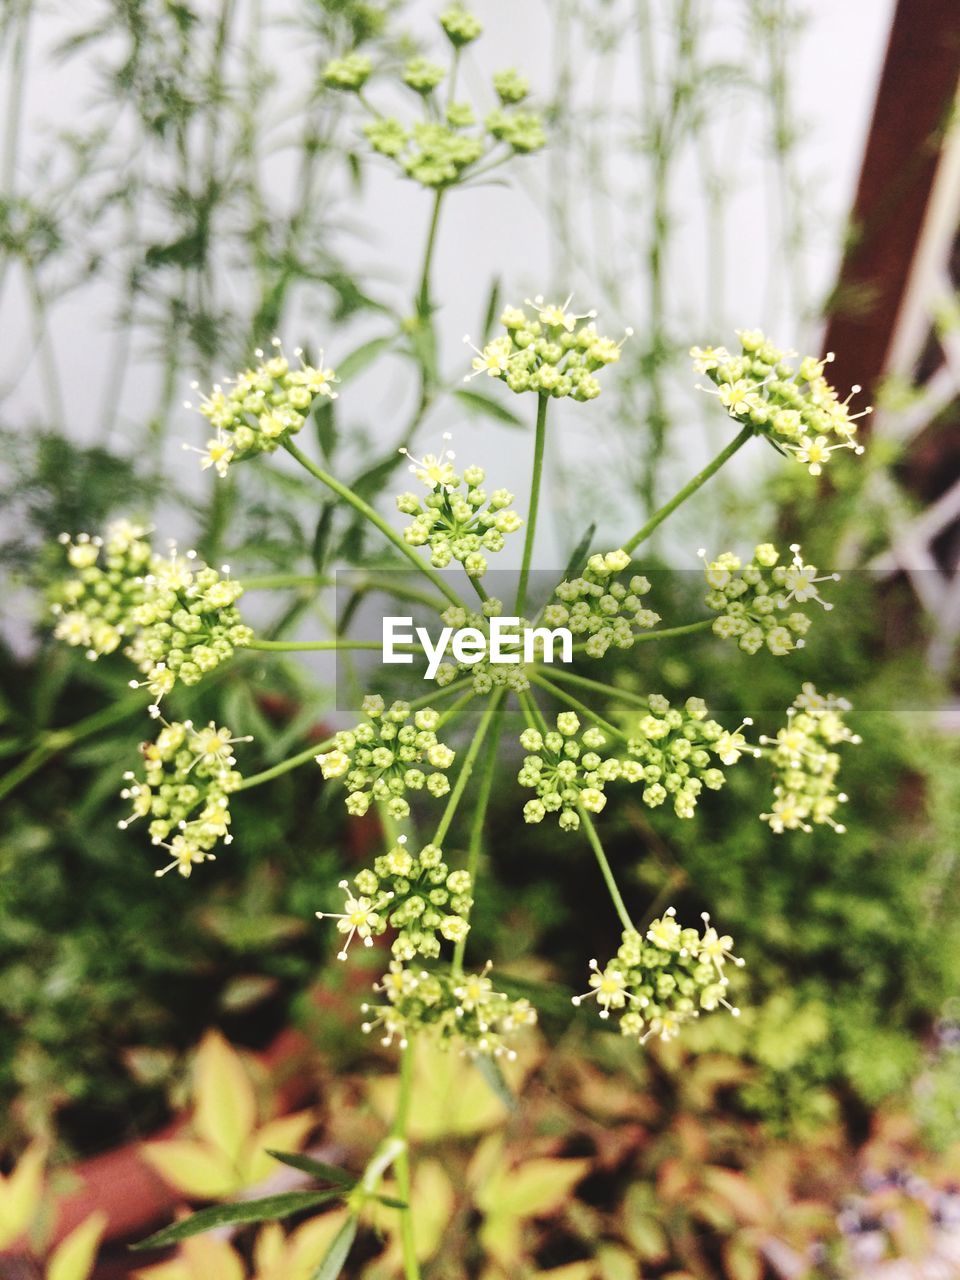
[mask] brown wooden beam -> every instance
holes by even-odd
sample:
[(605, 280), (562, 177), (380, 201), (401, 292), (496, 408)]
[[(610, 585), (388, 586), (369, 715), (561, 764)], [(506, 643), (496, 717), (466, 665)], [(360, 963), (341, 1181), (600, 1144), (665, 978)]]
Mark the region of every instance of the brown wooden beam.
[(960, 0), (898, 0), (861, 170), (848, 239), (836, 289), (829, 305), (824, 350), (837, 353), (832, 373), (838, 388), (861, 382), (870, 392), (882, 375), (924, 221), (960, 79)]

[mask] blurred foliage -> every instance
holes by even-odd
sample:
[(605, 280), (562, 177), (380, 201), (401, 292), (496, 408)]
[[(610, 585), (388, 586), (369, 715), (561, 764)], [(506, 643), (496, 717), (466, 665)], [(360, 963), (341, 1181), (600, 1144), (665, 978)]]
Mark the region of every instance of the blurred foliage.
[(310, 1110), (264, 1118), (258, 1126), (258, 1113), (262, 1111), (251, 1076), (239, 1055), (216, 1032), (208, 1032), (199, 1046), (192, 1062), (191, 1109), (189, 1127), (193, 1134), (148, 1142), (141, 1149), (145, 1159), (171, 1187), (190, 1199), (210, 1200), (234, 1197), (241, 1189), (263, 1183), (277, 1167), (268, 1154), (270, 1150), (298, 1151), (315, 1123)]
[[(784, 1275), (813, 1280), (883, 1274), (860, 1269), (866, 1261), (922, 1256), (937, 1248), (955, 1221), (960, 1150), (955, 1145), (936, 1159), (925, 1154), (914, 1125), (901, 1110), (880, 1111), (863, 1143), (852, 1148), (836, 1123), (821, 1125), (815, 1138), (774, 1139), (760, 1122), (730, 1107), (735, 1090), (757, 1073), (734, 1052), (694, 1052), (682, 1041), (660, 1042), (644, 1057), (615, 1035), (583, 1037), (575, 1027), (549, 1050), (532, 1034), (495, 1091), (479, 1070), (424, 1042), (418, 1050), (410, 1121), (419, 1153), (412, 1187), (418, 1257), (435, 1280), (527, 1280), (537, 1275), (572, 1280), (755, 1280)], [(339, 1207), (289, 1231), (278, 1225), (235, 1231), (230, 1242), (205, 1237), (182, 1244), (174, 1257), (134, 1272), (145, 1280), (197, 1280), (208, 1275), (269, 1280), (311, 1277), (347, 1220)], [(364, 1059), (362, 1075), (320, 1070), (316, 1085), (324, 1104), (313, 1151), (352, 1169), (365, 1167), (394, 1105), (397, 1083), (389, 1057)], [(353, 1280), (393, 1280), (402, 1270), (396, 1215), (373, 1206), (364, 1212), (350, 1265), (340, 1274)], [(349, 1035), (353, 1018), (350, 1000), (339, 1002), (328, 989), (324, 994), (325, 1022)]]
[(35, 1143), (26, 1149), (6, 1176), (0, 1175), (0, 1251), (4, 1251), (14, 1244), (29, 1239), (33, 1254), (45, 1255), (41, 1270), (35, 1272), (39, 1280), (87, 1280), (92, 1275), (100, 1242), (107, 1224), (107, 1214), (95, 1210), (67, 1234), (52, 1248), (47, 1248), (54, 1199), (46, 1166), (46, 1153), (41, 1144)]

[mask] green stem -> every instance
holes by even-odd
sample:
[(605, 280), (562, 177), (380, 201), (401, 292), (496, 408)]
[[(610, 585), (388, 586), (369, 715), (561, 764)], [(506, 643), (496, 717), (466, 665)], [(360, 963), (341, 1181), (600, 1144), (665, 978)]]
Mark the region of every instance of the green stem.
[(518, 692), (518, 700), (528, 726), (537, 730), (544, 735), (549, 731), (549, 727), (535, 699), (528, 692)]
[(596, 692), (640, 707), (648, 710), (648, 698), (608, 684), (578, 675), (563, 668), (558, 667), (551, 670), (550, 679), (573, 684), (592, 692)]
[[(577, 805), (581, 823), (595, 856), (619, 918), (625, 929), (632, 930), (634, 927), (590, 816), (582, 806)], [(534, 698), (527, 692), (518, 695), (525, 718), (530, 726), (539, 730), (543, 735), (547, 730), (546, 722)], [(561, 691), (554, 691), (557, 695)]]
[(450, 723), (458, 717), (460, 713), (477, 695), (473, 689), (469, 688), (439, 719), (436, 728), (438, 730)]
[(751, 425), (746, 425), (740, 432), (721, 452), (696, 475), (669, 501), (655, 513), (650, 518), (630, 540), (623, 544), (623, 550), (631, 552), (651, 535), (650, 534), (722, 467), (734, 454), (754, 436), (755, 428)]
[(270, 781), (279, 776), (296, 768), (300, 765), (315, 759), (318, 754), (333, 747), (336, 739), (332, 737), (318, 743), (313, 744), (297, 754), (257, 774), (244, 778), (237, 788), (238, 791), (246, 790)]
[(24, 758), (0, 779), (0, 800), (3, 799), (58, 754), (105, 728), (120, 722), (135, 712), (143, 711), (148, 703), (144, 694), (138, 694), (96, 712), (72, 726), (61, 730), (49, 730)]
[[(255, 650), (269, 652), (330, 651), (347, 650), (365, 650), (378, 651), (382, 650), (382, 641), (366, 641), (339, 639), (318, 641), (279, 641), (254, 639), (244, 647)], [(398, 652), (417, 654), (423, 651), (413, 645), (397, 645), (393, 648)]]
[(594, 710), (575, 698), (565, 690), (558, 687), (536, 672), (531, 672), (529, 678), (546, 692), (564, 703), (588, 721), (594, 723), (606, 733), (618, 740), (626, 741), (626, 736), (623, 731), (619, 729), (597, 714)]
[(462, 608), (462, 602), (454, 589), (444, 580), (442, 576), (424, 562), (413, 548), (367, 503), (341, 482), (321, 468), (302, 452), (292, 440), (284, 440), (284, 448), (311, 474), (329, 488), (372, 523), (419, 571), (433, 583), (452, 604)]
[[(694, 623), (685, 624), (671, 628), (667, 628), (639, 633), (634, 636), (634, 643), (647, 643), (660, 640), (675, 638), (708, 630), (713, 626), (713, 619), (705, 619)], [(573, 644), (573, 653), (586, 652), (586, 643)]]
[(503, 696), (503, 689), (497, 689), (490, 696), (485, 710), (461, 766), (457, 779), (435, 833), (432, 843), (441, 846), (445, 838), (471, 775), (476, 760)]
[(244, 577), (242, 583), (245, 592), (256, 590), (275, 590), (302, 587), (326, 587), (334, 585), (334, 579), (323, 576), (288, 573), (279, 574)]
[(432, 264), (436, 243), (442, 199), (444, 192), (440, 188), (435, 194), (431, 218), (424, 253), (424, 257), (421, 271), (417, 302), (418, 314), (423, 318), (429, 316), (431, 309), (431, 294), (430, 281)]
[(395, 583), (389, 573), (386, 577), (364, 577), (359, 580), (356, 586), (356, 590), (371, 591), (377, 591), (416, 603), (419, 603), (440, 613), (447, 607), (447, 603), (426, 591), (422, 591), (410, 586)]
[(448, 107), (454, 103), (461, 55), (461, 50), (459, 46), (454, 48), (452, 56), (447, 88), (447, 105)]
[[(499, 746), (499, 727), (504, 709), (501, 705), (497, 710), (491, 728), (490, 740), (480, 776), (476, 804), (473, 812), (468, 847), (466, 869), (469, 873), (475, 890), (480, 855), (483, 844), (484, 826), (497, 765)], [(455, 974), (462, 974), (467, 937), (465, 936), (456, 943), (451, 968)]]
[(538, 397), (538, 404), (531, 488), (528, 508), (527, 527), (515, 609), (515, 613), (522, 618), (526, 600), (526, 595), (535, 538), (546, 438), (546, 423), (548, 396), (541, 392)]
[[(317, 754), (329, 749), (335, 744), (335, 738), (331, 737), (321, 742), (311, 745), (299, 753), (257, 774), (244, 778), (237, 790), (246, 790), (269, 781), (315, 758)], [(434, 691), (409, 704), (412, 713), (435, 702), (465, 688), (469, 681), (465, 678), (452, 684), (441, 690)]]
[(414, 1045), (411, 1037), (406, 1043), (401, 1054), (398, 1102), (390, 1134), (401, 1144), (394, 1161), (399, 1197), (407, 1207), (399, 1211), (401, 1216), (401, 1239), (405, 1280), (420, 1280), (420, 1270), (416, 1254), (412, 1210), (410, 1201), (411, 1185), (407, 1130), (413, 1079), (414, 1055)]
[(625, 930), (634, 930), (634, 926), (616, 882), (611, 868), (590, 815), (582, 806), (577, 805), (582, 827), (586, 834), (609, 892), (618, 916)]

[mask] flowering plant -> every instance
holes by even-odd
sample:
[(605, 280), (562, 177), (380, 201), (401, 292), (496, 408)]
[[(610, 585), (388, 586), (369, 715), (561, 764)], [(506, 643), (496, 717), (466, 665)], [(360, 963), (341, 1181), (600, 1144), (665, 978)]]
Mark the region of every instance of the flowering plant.
[[(611, 787), (631, 787), (650, 809), (669, 803), (679, 821), (691, 818), (705, 790), (718, 790), (742, 759), (768, 761), (774, 798), (763, 819), (774, 833), (826, 824), (840, 832), (839, 745), (858, 740), (843, 721), (849, 704), (805, 685), (775, 737), (750, 739), (750, 716), (733, 729), (721, 725), (697, 695), (676, 706), (655, 689), (633, 694), (534, 653), (503, 666), (487, 661), (440, 665), (427, 695), (387, 704), (378, 692), (365, 696), (359, 723), (256, 774), (244, 774), (240, 739), (224, 726), (167, 718), (165, 699), (198, 682), (242, 648), (266, 653), (370, 648), (338, 628), (330, 638), (285, 641), (258, 637), (238, 610), (244, 584), (192, 554), (157, 555), (140, 526), (122, 522), (99, 537), (64, 535), (68, 570), (51, 600), (58, 637), (95, 658), (121, 648), (141, 673), (159, 729), (123, 788), (133, 812), (120, 825), (144, 818), (150, 839), (169, 856), (156, 875), (175, 869), (186, 879), (232, 840), (230, 795), (263, 786), (292, 769), (316, 767), (328, 785), (343, 785), (349, 815), (377, 814), (386, 849), (341, 888), (345, 900), (317, 916), (336, 919), (340, 959), (390, 933), (390, 958), (364, 1011), (363, 1029), (401, 1050), (400, 1094), (392, 1130), (361, 1179), (340, 1182), (350, 1216), (336, 1247), (344, 1259), (359, 1217), (389, 1168), (395, 1172), (405, 1276), (419, 1277), (411, 1211), (407, 1126), (414, 1044), (429, 1037), (473, 1059), (513, 1058), (518, 1040), (538, 1016), (531, 1002), (500, 989), (488, 963), (465, 965), (486, 821), (498, 759), (511, 748), (510, 711), (519, 712), (521, 813), (528, 824), (555, 819), (568, 840), (582, 839), (596, 860), (620, 926), (609, 962), (591, 962), (587, 992), (604, 1020), (616, 1014), (622, 1035), (638, 1044), (673, 1037), (702, 1013), (737, 1009), (729, 1000), (734, 941), (704, 919), (702, 932), (669, 908), (643, 928), (635, 922), (605, 851), (598, 822)], [(532, 455), (525, 508), (505, 486), (487, 492), (481, 467), (456, 468), (450, 449), (418, 459), (400, 447), (425, 494), (400, 493), (396, 506), (408, 523), (401, 529), (302, 448), (298, 438), (317, 401), (336, 398), (336, 368), (285, 355), (279, 339), (248, 368), (203, 395), (198, 408), (214, 433), (201, 451), (201, 466), (227, 482), (235, 465), (283, 450), (319, 485), (380, 533), (401, 563), (423, 578), (419, 594), (448, 626), (469, 627), (483, 639), (495, 617), (570, 628), (575, 658), (600, 664), (607, 653), (705, 630), (769, 661), (802, 646), (824, 581), (795, 544), (787, 558), (766, 542), (746, 561), (729, 550), (704, 561), (707, 617), (663, 622), (636, 554), (656, 530), (750, 440), (761, 437), (816, 476), (836, 449), (856, 449), (856, 417), (825, 379), (825, 361), (794, 358), (753, 329), (740, 334), (741, 354), (694, 347), (693, 361), (739, 430), (718, 455), (617, 547), (598, 552), (582, 546), (539, 606), (530, 596), (552, 400), (592, 401), (600, 395), (627, 338), (603, 335), (594, 310), (581, 314), (539, 295), (501, 311), (501, 333), (475, 348), (466, 379), (482, 377), (535, 397)], [(453, 97), (461, 50), (481, 33), (477, 18), (457, 6), (440, 16), (452, 55), (447, 71), (419, 58), (405, 64), (401, 79), (422, 103), (424, 118), (412, 126), (378, 113), (365, 98), (373, 64), (357, 53), (330, 63), (323, 76), (330, 90), (352, 92), (373, 118), (364, 129), (371, 147), (435, 194), (413, 324), (430, 320), (429, 266), (444, 192), (544, 142), (540, 121), (516, 108), (527, 88), (516, 72), (494, 78), (499, 104), (476, 132), (474, 111)], [(523, 528), (521, 567), (509, 607), (482, 584), (489, 562)], [(163, 1244), (231, 1220), (228, 1209), (202, 1212), (151, 1238)], [(302, 1195), (263, 1201), (262, 1219), (299, 1211)], [(461, 751), (444, 740), (480, 711)], [(247, 1200), (234, 1220), (257, 1221), (257, 1202)], [(614, 724), (596, 706), (624, 708), (623, 721)], [(435, 93), (445, 75), (450, 89), (442, 108)]]

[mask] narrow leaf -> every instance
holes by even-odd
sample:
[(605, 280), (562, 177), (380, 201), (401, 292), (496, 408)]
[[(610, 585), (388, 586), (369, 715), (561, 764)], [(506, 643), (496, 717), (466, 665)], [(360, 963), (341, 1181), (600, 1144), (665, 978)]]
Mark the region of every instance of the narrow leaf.
[(356, 1178), (344, 1170), (304, 1154), (273, 1150), (268, 1148), (266, 1154), (278, 1161), (293, 1168), (311, 1175), (319, 1180), (334, 1183), (341, 1186), (350, 1187), (356, 1185)]
[(343, 1193), (338, 1191), (288, 1192), (253, 1200), (224, 1205), (211, 1206), (163, 1229), (130, 1247), (136, 1251), (163, 1247), (221, 1226), (281, 1220), (300, 1212), (340, 1198)]
[(313, 413), (313, 417), (319, 446), (325, 459), (329, 461), (336, 447), (338, 437), (335, 412), (335, 402), (329, 399), (317, 400)]
[(394, 340), (393, 336), (382, 336), (370, 340), (361, 345), (341, 360), (337, 362), (336, 371), (340, 383), (344, 383), (358, 375), (393, 345)]
[(513, 1112), (517, 1107), (516, 1099), (509, 1087), (498, 1062), (489, 1057), (478, 1055), (476, 1065), (480, 1074), (496, 1097)]
[(385, 1195), (376, 1195), (375, 1198), (378, 1202), (388, 1207), (403, 1211), (409, 1207), (407, 1202)]
[(55, 1250), (47, 1265), (46, 1280), (88, 1280), (93, 1270), (99, 1245), (107, 1223), (107, 1216), (102, 1210), (92, 1214), (70, 1233)]
[(493, 280), (483, 323), (482, 333), (483, 343), (486, 344), (489, 340), (500, 310), (501, 286), (501, 280), (499, 276)]
[(311, 558), (318, 577), (322, 574), (328, 557), (330, 536), (337, 505), (331, 501), (323, 504), (315, 530), (311, 547)]
[(565, 580), (577, 575), (584, 562), (596, 532), (596, 523), (592, 522), (587, 529), (571, 555), (563, 574)]
[(358, 1223), (356, 1217), (350, 1217), (344, 1224), (331, 1244), (324, 1258), (317, 1269), (312, 1274), (309, 1280), (337, 1280), (345, 1263), (357, 1233)]
[(479, 391), (464, 388), (455, 391), (454, 395), (471, 411), (481, 414), (499, 423), (516, 427), (521, 427), (525, 425), (522, 419), (498, 400)]

